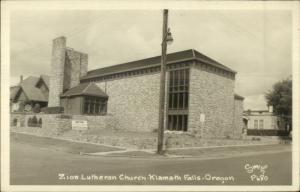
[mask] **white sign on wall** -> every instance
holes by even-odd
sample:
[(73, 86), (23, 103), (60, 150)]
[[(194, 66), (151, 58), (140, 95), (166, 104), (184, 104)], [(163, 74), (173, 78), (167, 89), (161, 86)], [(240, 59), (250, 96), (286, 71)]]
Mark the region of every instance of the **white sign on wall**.
[(72, 130), (84, 131), (88, 130), (88, 124), (86, 120), (72, 120)]
[(205, 114), (201, 113), (200, 116), (200, 122), (203, 123), (205, 122)]

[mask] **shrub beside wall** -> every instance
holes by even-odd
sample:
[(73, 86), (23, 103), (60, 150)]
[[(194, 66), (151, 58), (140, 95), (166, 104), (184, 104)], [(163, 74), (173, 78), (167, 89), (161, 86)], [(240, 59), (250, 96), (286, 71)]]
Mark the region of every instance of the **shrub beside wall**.
[(115, 119), (111, 115), (101, 116), (92, 116), (80, 115), (58, 114), (47, 114), (39, 113), (41, 114), (27, 113), (11, 113), (11, 125), (14, 129), (19, 128), (23, 128), (24, 131), (29, 131), (32, 129), (25, 129), (28, 128), (41, 128), (40, 131), (48, 134), (46, 135), (60, 134), (64, 132), (72, 129), (72, 120), (85, 120), (88, 122), (89, 132), (92, 133), (97, 133), (107, 129), (111, 130), (115, 130), (117, 125)]
[(284, 130), (271, 130), (273, 129), (268, 130), (252, 129), (247, 129), (247, 135), (254, 136), (288, 136), (289, 134), (289, 132)]
[(27, 126), (30, 127), (40, 127), (41, 129), (42, 125), (42, 118), (40, 117), (39, 119), (35, 116), (31, 117), (29, 117), (27, 121)]

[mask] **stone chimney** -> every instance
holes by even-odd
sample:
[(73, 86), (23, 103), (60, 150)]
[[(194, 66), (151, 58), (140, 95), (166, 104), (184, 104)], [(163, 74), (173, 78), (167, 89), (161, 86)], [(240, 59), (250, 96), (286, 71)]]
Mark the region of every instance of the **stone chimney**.
[(23, 81), (23, 75), (21, 75), (20, 78), (20, 85)]
[(66, 47), (66, 37), (59, 37), (53, 40), (52, 50), (51, 71), (49, 91), (49, 98), (48, 107), (55, 107), (60, 106), (60, 95), (67, 90), (78, 85), (81, 77), (87, 74), (88, 60), (88, 55), (74, 50), (74, 49)]
[(51, 107), (55, 107), (60, 106), (60, 95), (63, 91), (64, 71), (65, 60), (66, 44), (66, 38), (62, 36), (57, 38), (53, 40), (52, 51), (51, 68), (51, 72), (49, 90), (49, 97), (48, 106)]
[(63, 91), (65, 91), (71, 88), (76, 86), (80, 83), (80, 79), (81, 77), (86, 75), (87, 73), (88, 59), (88, 55), (75, 50), (70, 48), (67, 48), (66, 51), (65, 70), (64, 82)]

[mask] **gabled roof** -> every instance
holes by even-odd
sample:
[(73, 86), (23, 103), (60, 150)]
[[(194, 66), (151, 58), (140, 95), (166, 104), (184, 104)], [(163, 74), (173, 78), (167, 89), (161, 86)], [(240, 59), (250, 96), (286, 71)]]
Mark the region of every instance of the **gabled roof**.
[(211, 65), (224, 70), (230, 72), (235, 73), (237, 72), (224, 65), (220, 63), (205, 55), (195, 50), (191, 50), (194, 52), (195, 58), (203, 62)]
[(10, 87), (10, 98), (11, 100), (15, 99), (16, 96), (20, 88), (21, 87), (17, 85), (17, 86)]
[(44, 80), (43, 81), (47, 87), (48, 89), (49, 87), (50, 81), (50, 77), (47, 75), (41, 75), (40, 78), (40, 80)]
[(108, 98), (108, 95), (104, 92), (94, 83), (83, 83), (68, 90), (60, 96), (63, 97), (79, 96), (81, 95), (90, 96), (94, 96), (99, 97)]
[[(94, 70), (89, 71), (86, 76), (85, 76), (80, 79), (87, 79), (117, 73), (127, 71), (144, 68), (152, 67), (158, 65), (160, 65), (161, 61), (161, 56), (155, 56), (157, 57), (153, 57), (135, 61), (120, 64), (102, 68)], [(229, 68), (210, 58), (193, 49), (189, 49), (191, 50), (187, 50), (168, 54), (167, 57), (167, 64), (177, 62), (191, 60), (197, 60), (208, 64), (232, 73), (236, 73), (236, 72)]]
[(38, 82), (40, 78), (31, 76), (27, 78), (21, 83), (21, 87), (28, 99), (28, 100), (37, 101), (42, 101), (46, 102), (49, 100), (43, 94), (40, 89), (37, 88), (36, 85)]
[[(24, 80), (17, 86), (11, 87), (10, 90), (10, 95), (11, 99), (15, 99), (15, 96), (16, 98), (18, 92), (22, 90), (25, 94), (28, 100), (37, 101), (48, 102), (48, 98), (45, 97), (45, 96), (40, 89), (39, 90), (36, 86), (41, 77), (38, 77), (30, 76)], [(49, 82), (49, 77), (48, 80), (45, 80)], [(46, 77), (45, 75), (44, 79)]]

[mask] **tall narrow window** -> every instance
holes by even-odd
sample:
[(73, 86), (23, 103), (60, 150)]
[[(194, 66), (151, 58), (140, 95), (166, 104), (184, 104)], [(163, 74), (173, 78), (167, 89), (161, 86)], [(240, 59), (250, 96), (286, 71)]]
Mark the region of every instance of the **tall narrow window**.
[(187, 131), (188, 121), (188, 111), (189, 91), (188, 93), (189, 87), (189, 69), (187, 68), (183, 69), (173, 70), (169, 72), (169, 77), (168, 94), (169, 98), (168, 105), (168, 124), (167, 129), (173, 131)]

